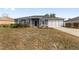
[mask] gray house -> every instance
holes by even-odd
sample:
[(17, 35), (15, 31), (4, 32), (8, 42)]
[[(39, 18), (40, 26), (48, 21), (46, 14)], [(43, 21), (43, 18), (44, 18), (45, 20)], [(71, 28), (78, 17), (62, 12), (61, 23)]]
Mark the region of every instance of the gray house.
[(23, 17), (15, 19), (16, 24), (17, 23), (21, 23), (30, 24), (30, 26), (35, 27), (33, 26), (38, 27), (50, 27), (51, 28), (56, 27), (60, 27), (64, 25), (64, 19), (62, 18), (56, 17), (55, 14), (53, 14), (49, 16), (47, 15), (37, 15), (33, 16)]
[(65, 22), (65, 27), (75, 28), (79, 28), (79, 17), (76, 17), (69, 19), (66, 21)]

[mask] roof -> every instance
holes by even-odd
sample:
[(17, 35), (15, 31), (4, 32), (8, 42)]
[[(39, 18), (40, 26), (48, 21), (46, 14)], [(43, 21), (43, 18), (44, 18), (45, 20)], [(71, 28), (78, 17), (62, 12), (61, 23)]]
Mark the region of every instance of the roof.
[(14, 21), (14, 19), (9, 17), (0, 17), (0, 21)]
[(15, 18), (20, 20), (21, 19), (27, 19), (25, 20), (32, 18), (43, 18), (54, 19), (64, 20), (64, 18), (56, 17), (52, 17), (41, 15), (36, 15), (32, 16), (24, 17), (17, 18)]
[(23, 17), (13, 18), (16, 19), (27, 19), (29, 17), (25, 16)]
[(71, 19), (69, 19), (66, 21), (64, 22), (79, 22), (79, 17), (75, 17)]

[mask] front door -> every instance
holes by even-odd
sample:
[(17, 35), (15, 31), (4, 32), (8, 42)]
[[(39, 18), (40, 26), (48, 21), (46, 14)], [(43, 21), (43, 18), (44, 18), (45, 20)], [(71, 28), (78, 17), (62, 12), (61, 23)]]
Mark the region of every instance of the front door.
[(35, 21), (34, 25), (37, 26), (38, 26), (38, 21)]
[(39, 26), (39, 20), (40, 19), (34, 18), (32, 20), (32, 25), (35, 26)]

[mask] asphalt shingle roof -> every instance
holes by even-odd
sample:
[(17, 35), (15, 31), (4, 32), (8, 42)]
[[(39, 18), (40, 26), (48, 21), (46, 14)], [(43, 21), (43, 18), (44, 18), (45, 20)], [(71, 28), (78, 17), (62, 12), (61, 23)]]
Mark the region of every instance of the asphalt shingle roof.
[(79, 22), (79, 17), (75, 17), (66, 21), (64, 22)]
[(35, 15), (33, 16), (24, 17), (16, 18), (17, 19), (23, 19), (34, 18), (44, 18), (55, 19), (63, 19), (65, 18), (56, 17), (52, 17), (41, 15)]

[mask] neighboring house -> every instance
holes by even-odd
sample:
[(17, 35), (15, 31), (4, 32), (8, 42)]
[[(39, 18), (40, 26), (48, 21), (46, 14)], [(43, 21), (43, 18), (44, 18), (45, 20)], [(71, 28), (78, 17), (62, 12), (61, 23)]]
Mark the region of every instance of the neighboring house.
[(51, 27), (49, 28), (58, 27), (62, 27), (64, 24), (64, 19), (62, 18), (56, 17), (54, 13), (52, 16), (42, 15), (31, 16), (18, 18), (16, 19), (15, 20), (16, 23), (23, 23), (31, 25), (29, 26), (42, 27)]
[(7, 16), (2, 16), (4, 17), (0, 17), (0, 25), (12, 24), (16, 23), (15, 22), (14, 19), (11, 18)]
[(65, 22), (65, 26), (68, 27), (75, 28), (79, 28), (79, 17), (75, 17), (75, 18), (70, 19), (66, 21)]

